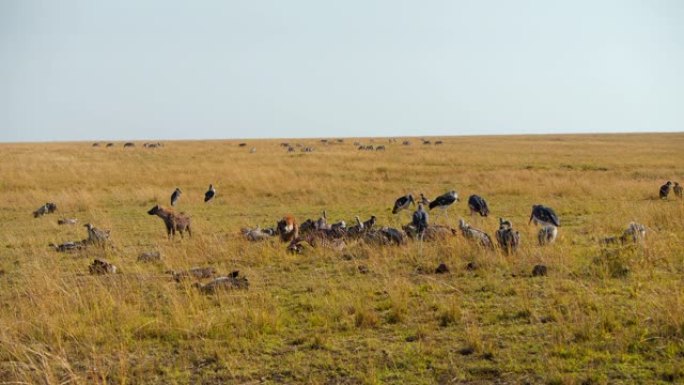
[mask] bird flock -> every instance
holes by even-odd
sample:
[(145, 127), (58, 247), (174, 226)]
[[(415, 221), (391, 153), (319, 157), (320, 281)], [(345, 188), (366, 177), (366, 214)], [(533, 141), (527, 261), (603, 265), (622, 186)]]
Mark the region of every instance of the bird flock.
[[(421, 193), (418, 203), (410, 193), (395, 199), (391, 214), (399, 214), (412, 206), (416, 207), (409, 222), (401, 230), (386, 226), (376, 227), (377, 217), (373, 215), (366, 222), (355, 216), (355, 225), (348, 226), (344, 220), (329, 224), (326, 210), (318, 220), (308, 219), (299, 224), (292, 215), (287, 215), (270, 228), (242, 228), (241, 233), (248, 241), (259, 241), (275, 237), (279, 237), (288, 244), (288, 250), (294, 252), (302, 252), (305, 243), (310, 246), (323, 245), (342, 250), (350, 239), (361, 239), (371, 243), (382, 244), (402, 244), (407, 239), (432, 240), (460, 233), (467, 239), (487, 249), (495, 249), (495, 244), (486, 232), (471, 225), (462, 218), (458, 219), (458, 230), (445, 225), (432, 225), (428, 211), (438, 209), (448, 220), (448, 208), (460, 200), (458, 194), (454, 189), (431, 200)], [(558, 215), (552, 208), (536, 203), (532, 208), (528, 223), (540, 227), (537, 240), (540, 246), (551, 244), (557, 239), (560, 222)], [(182, 238), (185, 232), (192, 237), (191, 218), (183, 212), (177, 213), (172, 209), (156, 205), (146, 213), (160, 217), (164, 221), (168, 238), (173, 239), (178, 232)], [(520, 231), (515, 230), (510, 220), (499, 217), (499, 227), (495, 232), (496, 245), (507, 254), (515, 252), (521, 243)], [(110, 230), (100, 229), (87, 222), (87, 238), (81, 241), (67, 242), (58, 245), (49, 244), (59, 251), (78, 250), (94, 244), (101, 245), (107, 243), (110, 237)], [(646, 232), (646, 226), (632, 221), (620, 236), (607, 237), (600, 239), (600, 244), (638, 242), (644, 239)], [(469, 196), (467, 203), (471, 216), (487, 217), (490, 213), (489, 205), (482, 196), (474, 194)], [(668, 181), (659, 188), (659, 197), (666, 200), (672, 190), (677, 198), (682, 198), (682, 187), (676, 182)], [(32, 213), (36, 218), (57, 211), (56, 203), (47, 202)], [(211, 203), (216, 195), (216, 188), (211, 183), (204, 195), (204, 203)], [(177, 206), (182, 196), (182, 190), (177, 187), (170, 196), (170, 206)], [(70, 218), (58, 219), (58, 224), (76, 224), (78, 219)]]
[[(395, 199), (391, 214), (397, 215), (413, 206), (417, 206), (409, 223), (400, 229), (384, 226), (380, 227), (376, 226), (377, 218), (373, 216), (363, 223), (357, 215), (354, 226), (346, 226), (345, 220), (329, 224), (326, 210), (318, 220), (308, 219), (299, 225), (292, 215), (287, 215), (272, 228), (244, 228), (240, 231), (248, 241), (260, 241), (279, 236), (282, 241), (288, 243), (288, 252), (299, 253), (306, 249), (306, 245), (314, 247), (321, 245), (341, 251), (349, 240), (361, 240), (370, 244), (398, 245), (405, 243), (406, 239), (416, 239), (420, 241), (430, 241), (455, 235), (460, 232), (465, 238), (485, 249), (494, 250), (497, 246), (506, 254), (514, 253), (521, 244), (520, 232), (516, 230), (510, 220), (499, 217), (499, 227), (495, 233), (496, 244), (486, 232), (473, 226), (460, 217), (458, 230), (445, 225), (430, 223), (428, 211), (439, 209), (444, 217), (448, 218), (447, 209), (459, 200), (456, 190), (451, 190), (430, 201), (422, 192), (418, 203), (410, 193)], [(540, 246), (551, 244), (557, 239), (560, 220), (553, 208), (538, 204), (532, 206), (528, 223), (539, 227), (537, 241)], [(646, 227), (632, 221), (621, 236), (602, 239), (602, 244), (636, 242), (643, 241)], [(490, 214), (489, 204), (482, 196), (473, 194), (468, 198), (468, 205), (471, 215), (486, 217)]]
[[(256, 242), (278, 237), (287, 244), (287, 251), (299, 253), (310, 247), (322, 246), (340, 250), (344, 249), (349, 241), (358, 240), (368, 244), (389, 245), (401, 245), (408, 239), (431, 241), (461, 234), (464, 238), (487, 250), (499, 249), (506, 254), (514, 254), (521, 244), (520, 232), (515, 229), (511, 221), (505, 218), (499, 218), (499, 228), (494, 232), (494, 241), (487, 232), (471, 225), (463, 218), (458, 218), (458, 228), (453, 228), (445, 224), (432, 223), (430, 215), (436, 208), (447, 224), (449, 208), (460, 201), (458, 193), (453, 189), (430, 200), (421, 192), (417, 201), (412, 192), (398, 197), (391, 208), (392, 214), (401, 217), (402, 212), (415, 208), (408, 223), (399, 229), (387, 226), (379, 226), (377, 217), (373, 215), (363, 222), (358, 215), (349, 226), (344, 220), (329, 223), (326, 210), (318, 219), (308, 219), (300, 223), (291, 215), (286, 215), (270, 228), (242, 228), (241, 233), (247, 240)], [(183, 239), (185, 233), (192, 237), (192, 220), (186, 213), (174, 211), (183, 198), (183, 191), (177, 186), (170, 195), (170, 209), (157, 204), (146, 213), (162, 219), (165, 225), (168, 239), (174, 239), (177, 232)], [(533, 204), (531, 209), (528, 225), (538, 226), (537, 243), (541, 246), (553, 243), (557, 240), (560, 220), (553, 208), (540, 204)], [(94, 245), (102, 246), (110, 243), (110, 230), (97, 228), (92, 223), (86, 223), (87, 237), (83, 240), (50, 245), (58, 251), (78, 250)], [(643, 241), (647, 227), (632, 221), (620, 235), (599, 239), (600, 244), (621, 244)], [(474, 193), (466, 200), (471, 217), (487, 217), (491, 214), (489, 204), (483, 196)], [(237, 271), (210, 284), (197, 286), (204, 292), (210, 292), (227, 281), (236, 287), (246, 287), (246, 278), (239, 276)], [(659, 188), (658, 195), (660, 199), (667, 200), (671, 192), (678, 198), (682, 199), (682, 186), (677, 182), (668, 181)], [(96, 259), (90, 267), (92, 274), (108, 274), (116, 272), (116, 267), (103, 260)], [(54, 213), (57, 209), (57, 204), (49, 202), (42, 205), (32, 213), (35, 218)], [(204, 203), (209, 204), (215, 201), (217, 193), (214, 184), (210, 184), (204, 195)], [(385, 145), (365, 145), (355, 141), (358, 150), (385, 151)], [(294, 147), (300, 147), (302, 152), (312, 152), (314, 148), (280, 143), (289, 152), (295, 152)], [(139, 257), (140, 262), (159, 260), (159, 253), (144, 254)], [(74, 218), (59, 218), (58, 225), (74, 225), (79, 221)], [(145, 148), (163, 147), (162, 143), (144, 143)], [(122, 147), (130, 148), (136, 145), (128, 141)], [(422, 139), (424, 145), (432, 144), (430, 140)], [(408, 146), (412, 144), (405, 140), (401, 145)], [(247, 143), (239, 143), (238, 147), (246, 147)], [(321, 140), (321, 144), (328, 144), (328, 140)], [(443, 141), (436, 141), (433, 145), (440, 145)], [(99, 147), (101, 143), (94, 143), (92, 147)], [(105, 147), (112, 147), (114, 143), (107, 143)], [(256, 152), (256, 148), (251, 148), (250, 152)]]

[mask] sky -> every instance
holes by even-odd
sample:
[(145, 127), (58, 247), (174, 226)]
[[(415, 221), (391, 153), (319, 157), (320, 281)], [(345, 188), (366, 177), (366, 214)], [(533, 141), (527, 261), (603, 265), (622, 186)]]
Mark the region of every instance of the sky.
[(680, 0), (543, 0), (473, 0), (379, 1), (261, 0), (227, 1), (110, 0), (0, 0), (0, 142), (98, 140), (406, 136), (655, 131), (684, 131), (684, 2)]

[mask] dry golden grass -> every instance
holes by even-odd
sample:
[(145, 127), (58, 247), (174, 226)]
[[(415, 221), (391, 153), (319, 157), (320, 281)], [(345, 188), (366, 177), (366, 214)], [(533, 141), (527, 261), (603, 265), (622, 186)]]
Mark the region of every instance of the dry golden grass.
[[(328, 384), (385, 383), (521, 383), (566, 384), (663, 383), (684, 381), (684, 204), (671, 196), (669, 202), (656, 199), (659, 186), (666, 180), (684, 181), (680, 148), (684, 147), (684, 134), (441, 138), (444, 146), (424, 146), (415, 138), (410, 146), (374, 139), (388, 148), (385, 152), (358, 151), (351, 140), (325, 145), (316, 140), (289, 140), (317, 148), (314, 153), (288, 153), (275, 141), (248, 141), (247, 147), (237, 147), (237, 141), (169, 142), (161, 149), (91, 147), (90, 143), (0, 144), (0, 380), (13, 383), (75, 384), (298, 383)], [(324, 208), (332, 220), (376, 215), (381, 224), (399, 227), (410, 215), (391, 215), (393, 199), (408, 192), (434, 197), (455, 187), (463, 200), (450, 209), (449, 222), (454, 227), (459, 216), (468, 216), (466, 197), (476, 192), (487, 198), (493, 214), (488, 218), (467, 218), (473, 225), (493, 234), (500, 216), (511, 219), (523, 238), (522, 248), (513, 256), (481, 250), (459, 236), (444, 242), (396, 247), (370, 247), (352, 243), (344, 253), (319, 248), (302, 255), (289, 255), (280, 242), (247, 243), (238, 233), (241, 226), (271, 226), (286, 212), (301, 220), (318, 217)], [(239, 270), (250, 279), (251, 289), (205, 296), (188, 283), (177, 284), (164, 272), (208, 265), (223, 273)], [(145, 214), (156, 202), (165, 205), (177, 185), (184, 191), (178, 208), (192, 216), (194, 237), (167, 241), (162, 220)], [(526, 224), (533, 203), (551, 205), (562, 219), (558, 242), (548, 247), (536, 246), (536, 228)], [(84, 238), (84, 222), (111, 229), (114, 247), (59, 254), (46, 245)], [(651, 228), (644, 246), (599, 248), (598, 237), (618, 234), (633, 219)], [(87, 267), (94, 257), (104, 257), (120, 267), (121, 273), (113, 276), (89, 276)], [(59, 212), (35, 220), (30, 213), (47, 200), (57, 203)], [(160, 250), (163, 262), (147, 264), (135, 262), (139, 252)], [(210, 182), (218, 189), (216, 201), (204, 205), (201, 199)], [(540, 263), (549, 266), (548, 277), (529, 277), (533, 266)], [(78, 217), (78, 226), (57, 226), (59, 217)], [(448, 275), (429, 274), (442, 261), (452, 269)], [(480, 265), (474, 272), (464, 268), (472, 260)], [(434, 212), (432, 223), (447, 222)]]

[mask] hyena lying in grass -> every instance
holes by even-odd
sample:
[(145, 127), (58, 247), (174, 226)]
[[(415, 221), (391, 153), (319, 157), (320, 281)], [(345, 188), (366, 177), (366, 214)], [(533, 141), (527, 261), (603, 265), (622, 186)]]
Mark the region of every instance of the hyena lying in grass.
[(167, 235), (170, 240), (175, 236), (177, 230), (180, 234), (183, 238), (183, 232), (186, 230), (191, 237), (191, 222), (190, 218), (182, 213), (175, 213), (173, 210), (157, 205), (148, 211), (148, 215), (156, 215), (163, 219), (167, 230)]
[(37, 218), (42, 216), (46, 214), (50, 214), (55, 212), (57, 209), (57, 207), (55, 203), (48, 202), (40, 207), (36, 210), (33, 213), (34, 218)]

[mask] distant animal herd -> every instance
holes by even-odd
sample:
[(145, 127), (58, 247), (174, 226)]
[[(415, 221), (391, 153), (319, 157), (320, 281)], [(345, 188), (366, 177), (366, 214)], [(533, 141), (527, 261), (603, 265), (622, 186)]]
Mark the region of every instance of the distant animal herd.
[[(306, 146), (300, 143), (296, 143), (292, 144), (288, 142), (283, 142), (279, 145), (285, 148), (288, 153), (293, 153), (297, 151), (308, 153), (316, 151), (314, 146)], [(358, 150), (363, 151), (385, 151), (387, 146), (383, 145), (363, 144), (357, 141), (353, 143)], [(99, 147), (112, 148), (117, 146), (114, 142), (94, 142), (91, 147)], [(160, 148), (164, 146), (162, 142), (145, 142), (142, 147), (151, 149)], [(343, 144), (345, 139), (328, 140), (330, 139), (321, 139), (320, 142), (322, 145), (337, 144)], [(442, 145), (444, 141), (440, 140), (432, 141), (427, 139), (420, 139), (423, 145)], [(126, 142), (121, 145), (124, 149), (137, 147), (135, 142)], [(411, 141), (405, 139), (402, 143), (403, 146), (411, 146)], [(249, 153), (257, 153), (257, 147), (249, 147)], [(248, 146), (246, 142), (240, 142), (237, 146), (243, 148)], [(398, 139), (390, 138), (387, 143), (396, 143)], [(375, 139), (370, 139), (371, 143), (375, 142)]]
[[(466, 239), (485, 249), (493, 250), (497, 247), (506, 254), (515, 253), (521, 242), (520, 234), (514, 228), (510, 220), (499, 218), (499, 227), (495, 232), (496, 244), (485, 231), (474, 227), (460, 217), (458, 229), (445, 225), (431, 223), (428, 212), (439, 208), (448, 220), (447, 208), (460, 200), (456, 191), (451, 190), (430, 200), (422, 192), (417, 203), (412, 194), (407, 194), (396, 199), (392, 210), (392, 214), (398, 214), (412, 206), (416, 207), (409, 222), (400, 229), (378, 225), (376, 215), (363, 222), (357, 215), (352, 226), (343, 221), (328, 223), (326, 210), (319, 219), (308, 219), (300, 223), (291, 213), (277, 221), (273, 227), (242, 228), (240, 232), (247, 241), (256, 242), (278, 237), (286, 245), (286, 251), (293, 253), (301, 253), (308, 248), (325, 247), (343, 251), (351, 240), (371, 245), (402, 245), (408, 241), (429, 242), (455, 236), (459, 233)], [(540, 226), (536, 242), (541, 246), (551, 244), (556, 240), (561, 221), (552, 208), (539, 204), (534, 204), (528, 222)], [(157, 216), (163, 220), (168, 239), (173, 240), (176, 234), (192, 236), (191, 218), (186, 214), (160, 205), (156, 205), (146, 212), (152, 216)], [(64, 252), (82, 249), (95, 245), (103, 247), (110, 243), (110, 230), (100, 229), (87, 222), (87, 238), (80, 241), (73, 241), (49, 245), (57, 251)], [(632, 221), (621, 234), (599, 239), (601, 245), (635, 243), (643, 242), (646, 235), (646, 226)], [(245, 288), (249, 285), (246, 277), (239, 276), (239, 272), (235, 271), (228, 275), (218, 277), (208, 283), (195, 285), (203, 292), (212, 293), (221, 288)], [(488, 217), (491, 211), (487, 202), (481, 195), (471, 194), (467, 201), (471, 216), (477, 215)], [(682, 199), (682, 186), (677, 182), (668, 181), (657, 190), (660, 199), (667, 200), (672, 191), (677, 198)], [(117, 272), (117, 268), (105, 260), (95, 259), (89, 268), (90, 274), (111, 274)], [(215, 276), (215, 272), (209, 274), (201, 268), (184, 272), (172, 272), (174, 279), (178, 280), (182, 277), (206, 278)], [(35, 218), (56, 212), (58, 207), (55, 203), (49, 202), (42, 205), (32, 213)], [(158, 261), (160, 257), (159, 252), (146, 252), (137, 259), (142, 262)], [(171, 193), (170, 204), (173, 208), (178, 205), (182, 195), (181, 188), (177, 188)], [(216, 195), (216, 188), (211, 183), (204, 195), (204, 203), (212, 202)], [(355, 141), (360, 150), (384, 151), (384, 146), (367, 146)], [(79, 221), (75, 218), (59, 218), (58, 225), (75, 225)], [(164, 146), (158, 143), (144, 143), (145, 148), (155, 148)], [(288, 143), (280, 143), (289, 152), (294, 151), (294, 147)], [(311, 152), (314, 148), (299, 145), (303, 152)], [(126, 142), (124, 148), (136, 146), (131, 142)], [(320, 140), (324, 144), (333, 143), (327, 140)], [(423, 140), (423, 144), (431, 144), (430, 140)], [(342, 143), (343, 139), (337, 139), (334, 143)], [(404, 141), (402, 145), (410, 145), (410, 141)], [(113, 143), (107, 143), (106, 147), (112, 147)], [(246, 143), (240, 143), (239, 147), (245, 147)], [(96, 148), (101, 143), (93, 143)], [(435, 146), (443, 142), (436, 141)], [(397, 139), (390, 139), (391, 144)]]

